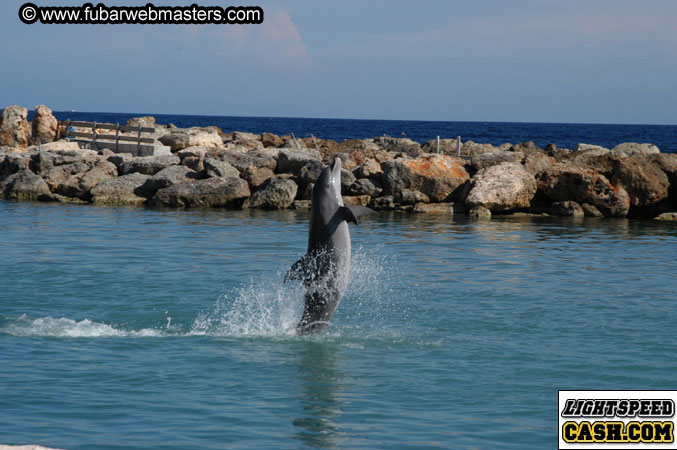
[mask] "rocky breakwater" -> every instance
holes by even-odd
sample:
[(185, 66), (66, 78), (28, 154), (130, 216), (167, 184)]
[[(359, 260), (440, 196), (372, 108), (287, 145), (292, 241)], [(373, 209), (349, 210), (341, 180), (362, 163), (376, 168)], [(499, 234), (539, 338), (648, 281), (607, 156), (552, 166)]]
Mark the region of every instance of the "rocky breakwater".
[[(661, 154), (655, 145), (630, 143), (621, 144), (612, 149), (582, 144), (571, 150), (558, 148), (552, 144), (543, 149), (531, 143), (495, 146), (467, 141), (461, 147), (461, 157), (455, 156), (456, 140), (442, 140), (439, 155), (432, 141), (421, 145), (411, 140), (386, 137), (338, 142), (320, 139), (297, 139), (265, 133), (261, 135), (239, 132), (226, 133), (215, 127), (180, 129), (172, 126), (156, 125), (156, 139), (172, 148), (172, 155), (140, 157), (105, 150), (98, 152), (81, 149), (74, 142), (54, 141), (56, 123), (47, 107), (41, 108), (32, 125), (27, 123), (24, 108), (8, 107), (3, 112), (0, 124), (0, 195), (8, 199), (124, 205), (284, 209), (288, 208), (307, 209), (314, 181), (323, 167), (337, 157), (342, 159), (342, 193), (346, 204), (367, 205), (374, 209), (446, 214), (467, 213), (474, 217), (522, 212), (563, 216), (654, 217), (669, 219), (677, 217), (677, 154)], [(132, 120), (154, 123), (154, 119), (146, 117)]]

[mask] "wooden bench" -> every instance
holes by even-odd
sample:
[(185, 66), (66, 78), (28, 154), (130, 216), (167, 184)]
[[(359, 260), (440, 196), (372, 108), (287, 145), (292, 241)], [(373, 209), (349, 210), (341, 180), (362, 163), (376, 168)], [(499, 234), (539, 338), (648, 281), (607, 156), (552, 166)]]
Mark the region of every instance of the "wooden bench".
[[(98, 150), (108, 149), (116, 153), (130, 153), (135, 156), (154, 156), (171, 154), (170, 146), (155, 145), (155, 139), (141, 136), (145, 133), (155, 133), (155, 128), (136, 126), (122, 126), (118, 124), (110, 124), (93, 122), (75, 121), (66, 120), (59, 123), (60, 129), (65, 130), (63, 137), (72, 138), (83, 148)], [(73, 130), (76, 128), (81, 128), (91, 130), (87, 132)], [(112, 132), (106, 133), (101, 133), (97, 130), (107, 130)], [(136, 135), (124, 135), (120, 133), (133, 133)]]

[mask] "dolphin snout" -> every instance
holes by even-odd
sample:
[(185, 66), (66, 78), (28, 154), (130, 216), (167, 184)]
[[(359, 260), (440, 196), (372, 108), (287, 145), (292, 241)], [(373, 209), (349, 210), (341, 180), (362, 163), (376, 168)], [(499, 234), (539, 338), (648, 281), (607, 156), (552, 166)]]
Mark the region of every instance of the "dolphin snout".
[(335, 173), (336, 173), (341, 170), (342, 165), (341, 160), (339, 157), (336, 157), (330, 167), (332, 172)]

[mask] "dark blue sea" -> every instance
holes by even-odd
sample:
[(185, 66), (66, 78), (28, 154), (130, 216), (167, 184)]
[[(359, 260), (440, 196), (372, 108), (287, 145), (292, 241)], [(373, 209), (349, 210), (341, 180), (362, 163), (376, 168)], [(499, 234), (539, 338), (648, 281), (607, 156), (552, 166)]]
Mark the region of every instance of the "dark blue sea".
[(268, 132), (280, 135), (293, 133), (298, 137), (305, 137), (311, 134), (320, 138), (337, 140), (371, 138), (384, 135), (399, 137), (404, 133), (409, 138), (421, 143), (436, 138), (455, 138), (460, 135), (463, 141), (470, 140), (498, 145), (508, 142), (514, 144), (532, 140), (541, 148), (552, 142), (559, 147), (572, 149), (577, 143), (596, 144), (610, 149), (623, 142), (654, 143), (664, 153), (677, 153), (677, 125), (632, 125), (598, 124), (545, 123), (477, 122), (412, 121), (261, 117), (240, 117), (117, 113), (69, 112), (61, 111), (54, 113), (59, 120), (81, 120), (124, 124), (128, 119), (142, 115), (153, 115), (161, 125), (172, 123), (178, 127), (207, 126), (216, 125), (225, 132), (240, 131), (256, 133)]

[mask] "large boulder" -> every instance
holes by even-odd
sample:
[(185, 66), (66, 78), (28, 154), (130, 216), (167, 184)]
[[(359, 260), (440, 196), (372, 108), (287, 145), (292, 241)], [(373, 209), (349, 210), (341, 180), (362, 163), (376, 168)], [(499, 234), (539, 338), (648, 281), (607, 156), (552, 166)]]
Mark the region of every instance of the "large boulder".
[(146, 202), (146, 198), (143, 196), (144, 190), (144, 185), (150, 176), (139, 173), (132, 173), (130, 174), (121, 176), (101, 182), (91, 189), (91, 201), (96, 204), (111, 205), (140, 205)]
[(515, 151), (516, 152), (508, 151), (497, 151), (495, 152), (489, 152), (475, 155), (471, 157), (470, 163), (474, 171), (478, 171), (486, 168), (508, 162), (522, 163), (524, 157), (524, 153)]
[(466, 206), (471, 209), (477, 206), (482, 206), (494, 212), (502, 212), (528, 208), (537, 190), (537, 184), (533, 175), (525, 170), (521, 164), (513, 162), (506, 162), (501, 164), (482, 169), (476, 174), (472, 180), (471, 188), (465, 201)]
[(274, 177), (275, 175), (273, 171), (266, 167), (249, 167), (241, 173), (242, 178), (246, 180), (249, 184), (250, 188), (254, 189), (259, 187), (264, 182), (270, 178)]
[(44, 105), (40, 105), (36, 107), (34, 118), (32, 122), (32, 140), (33, 144), (42, 144), (54, 141), (57, 134), (58, 121), (54, 116), (51, 109)]
[(267, 152), (268, 149), (258, 149), (248, 152), (227, 151), (219, 153), (219, 158), (234, 167), (240, 172), (242, 172), (250, 167), (262, 168), (263, 167), (275, 170), (278, 165), (276, 158), (277, 152), (273, 153)]
[(558, 162), (540, 173), (537, 179), (539, 192), (552, 202), (563, 201), (574, 201), (580, 204), (587, 203), (593, 205), (608, 217), (625, 217), (629, 210), (631, 201), (629, 195), (622, 186), (614, 185), (603, 175), (592, 169), (570, 165), (562, 162)]
[(203, 164), (205, 170), (208, 177), (219, 177), (224, 178), (235, 177), (239, 177), (240, 173), (238, 169), (225, 160), (208, 157), (206, 157)]
[(419, 143), (407, 138), (395, 138), (387, 136), (373, 138), (373, 142), (384, 150), (390, 152), (399, 153), (403, 153), (409, 156), (415, 157), (424, 153)]
[(162, 136), (159, 140), (165, 145), (169, 146), (172, 152), (195, 146), (211, 148), (219, 147), (223, 145), (223, 140), (216, 131), (205, 131), (201, 129), (173, 129), (169, 134)]
[(279, 152), (279, 157), (277, 162), (277, 166), (275, 170), (278, 173), (288, 173), (297, 174), (303, 167), (312, 162), (321, 160), (321, 155), (315, 150), (296, 151), (288, 150), (283, 150)]
[(164, 205), (180, 207), (237, 207), (241, 206), (244, 200), (250, 196), (250, 192), (249, 187), (246, 181), (238, 177), (230, 177), (228, 178), (212, 178), (194, 181), (190, 183), (175, 185), (159, 190), (152, 199), (151, 203), (157, 205)]
[(284, 142), (279, 136), (274, 134), (265, 132), (261, 136), (261, 141), (264, 147), (271, 147), (278, 148), (283, 146)]
[(64, 182), (60, 184), (56, 187), (56, 193), (68, 197), (73, 197), (83, 199), (87, 199), (89, 195), (90, 190), (103, 181), (115, 178), (118, 174), (116, 166), (112, 163), (105, 160), (99, 160), (91, 167), (83, 173), (79, 173), (72, 176)]
[(156, 121), (155, 117), (151, 116), (143, 116), (141, 117), (135, 117), (130, 119), (126, 122), (126, 126), (131, 127), (154, 128), (156, 125)]
[(4, 109), (0, 118), (0, 146), (5, 145), (11, 147), (26, 148), (30, 142), (30, 126), (27, 120), (28, 109), (19, 106), (11, 105)]
[(292, 203), (296, 196), (298, 188), (294, 181), (287, 179), (282, 179), (270, 178), (262, 183), (249, 199), (245, 202), (245, 206), (254, 208), (273, 209), (287, 209)]
[(617, 158), (613, 159), (613, 176), (612, 181), (616, 184), (622, 185), (629, 194), (632, 206), (637, 207), (644, 207), (656, 205), (668, 197), (668, 191), (670, 182), (666, 174), (659, 165), (642, 156), (632, 156), (624, 158)]
[(352, 170), (356, 178), (370, 178), (379, 179), (383, 171), (379, 163), (373, 159), (366, 159), (364, 163)]
[(27, 169), (24, 169), (9, 176), (0, 182), (0, 191), (6, 198), (21, 201), (27, 201), (38, 200), (41, 196), (50, 194), (51, 192), (45, 181), (39, 176)]
[(198, 178), (198, 173), (184, 165), (175, 165), (173, 166), (169, 166), (148, 178), (144, 184), (142, 189), (143, 195), (149, 197), (153, 195), (159, 190), (174, 185), (183, 184), (191, 182)]
[(361, 178), (352, 183), (349, 188), (349, 194), (355, 196), (367, 195), (371, 197), (377, 197), (381, 194), (383, 190), (380, 183), (374, 179)]
[(527, 155), (523, 163), (525, 170), (535, 176), (542, 171), (555, 164), (556, 159), (543, 153), (533, 153), (528, 155)]
[(385, 196), (399, 196), (404, 189), (408, 189), (421, 192), (428, 196), (432, 202), (447, 202), (456, 199), (460, 194), (465, 183), (469, 180), (469, 176), (464, 167), (464, 160), (446, 155), (424, 155), (414, 159), (401, 159), (383, 162), (381, 166), (383, 171), (382, 182)]
[(29, 153), (19, 152), (10, 152), (5, 154), (0, 163), (0, 182), (11, 175), (24, 170), (28, 170), (31, 162), (31, 156)]
[(134, 158), (124, 162), (120, 167), (120, 171), (121, 175), (127, 175), (131, 173), (139, 173), (147, 175), (153, 175), (170, 166), (177, 165), (181, 162), (180, 157), (176, 155), (164, 155), (162, 156), (151, 156)]
[(635, 155), (651, 155), (660, 153), (659, 149), (656, 145), (648, 143), (634, 143), (623, 143), (618, 145), (611, 150), (611, 154), (614, 156), (623, 158)]

